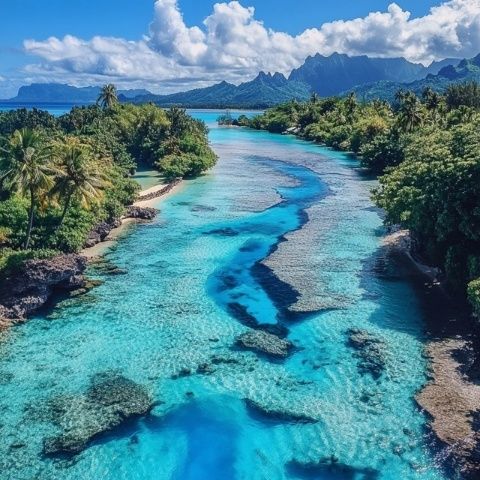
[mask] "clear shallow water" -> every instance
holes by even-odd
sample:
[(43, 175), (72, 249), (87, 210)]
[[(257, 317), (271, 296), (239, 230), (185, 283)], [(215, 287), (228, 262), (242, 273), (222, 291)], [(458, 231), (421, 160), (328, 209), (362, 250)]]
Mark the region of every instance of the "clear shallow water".
[[(419, 302), (412, 287), (400, 278), (379, 276), (381, 220), (368, 199), (371, 182), (359, 176), (347, 156), (287, 137), (239, 129), (215, 128), (214, 121), (219, 112), (197, 112), (212, 126), (211, 140), (221, 159), (212, 173), (189, 183), (160, 205), (161, 214), (154, 223), (135, 227), (106, 258), (126, 271), (126, 275), (104, 275), (91, 271), (105, 282), (84, 297), (62, 302), (54, 310), (10, 331), (0, 346), (0, 393), (1, 423), (0, 468), (2, 479), (229, 479), (436, 480), (443, 479), (426, 444), (425, 421), (412, 397), (425, 381), (425, 363), (422, 357), (422, 321)], [(147, 387), (159, 403), (151, 415), (99, 439), (70, 463), (42, 457), (42, 440), (56, 432), (53, 425), (30, 415), (32, 405), (38, 406), (60, 394), (85, 392), (94, 373), (115, 371)], [(276, 362), (230, 348), (251, 318), (260, 324), (279, 325), (298, 348), (286, 362)], [(355, 352), (347, 344), (347, 330), (352, 327), (365, 329), (385, 344), (385, 371), (378, 381), (359, 371)], [(267, 417), (247, 407), (245, 398), (277, 411), (316, 418), (316, 423), (299, 423)], [(291, 463), (318, 462), (333, 455), (338, 460), (334, 468), (305, 469)], [(209, 374), (194, 373), (204, 362), (212, 366)], [(183, 369), (190, 369), (194, 374), (172, 379)], [(272, 252), (261, 268), (250, 267)], [(225, 361), (211, 363), (214, 356)]]

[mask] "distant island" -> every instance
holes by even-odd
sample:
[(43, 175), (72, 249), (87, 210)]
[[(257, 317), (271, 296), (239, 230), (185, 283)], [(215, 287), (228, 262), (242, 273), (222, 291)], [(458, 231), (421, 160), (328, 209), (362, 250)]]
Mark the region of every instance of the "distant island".
[[(6, 100), (1, 101), (5, 103), (25, 104), (32, 103), (58, 103), (81, 104), (92, 104), (96, 102), (101, 92), (102, 88), (98, 86), (77, 87), (65, 84), (51, 83), (35, 83), (28, 86), (21, 86), (16, 97)], [(118, 96), (123, 99), (132, 99), (138, 96), (151, 94), (148, 90), (142, 89), (131, 89), (129, 90), (118, 90)]]

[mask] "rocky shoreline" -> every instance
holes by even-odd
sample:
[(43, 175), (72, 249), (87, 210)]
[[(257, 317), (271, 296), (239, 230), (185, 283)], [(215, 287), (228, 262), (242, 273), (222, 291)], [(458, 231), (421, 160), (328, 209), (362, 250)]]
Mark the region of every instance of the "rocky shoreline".
[(400, 255), (422, 279), (424, 286), (435, 297), (430, 299), (436, 318), (427, 324), (429, 338), (425, 348), (425, 355), (429, 360), (429, 381), (417, 395), (416, 401), (429, 417), (429, 426), (437, 441), (441, 451), (442, 463), (465, 479), (476, 479), (480, 477), (480, 428), (478, 421), (480, 410), (480, 387), (475, 369), (478, 360), (473, 343), (478, 342), (478, 327), (468, 314), (461, 312), (462, 308), (449, 296), (438, 269), (424, 265), (413, 256), (412, 243), (408, 231), (399, 230), (390, 233), (383, 242), (388, 254)]
[(153, 220), (156, 216), (158, 212), (156, 209), (149, 207), (140, 207), (134, 204), (128, 207), (125, 214), (122, 218), (114, 220), (110, 222), (102, 222), (96, 225), (90, 233), (84, 246), (84, 248), (90, 248), (106, 240), (113, 230), (120, 227), (125, 219), (145, 220)]
[(65, 254), (48, 259), (36, 260), (28, 260), (2, 283), (0, 287), (0, 330), (13, 324), (21, 322), (44, 305), (55, 292), (64, 291), (71, 291), (85, 286), (86, 280), (83, 274), (87, 266), (87, 259), (81, 255), (73, 254)]
[(86, 291), (89, 287), (89, 282), (84, 273), (87, 267), (89, 259), (96, 255), (91, 255), (87, 253), (89, 249), (93, 250), (95, 246), (109, 240), (113, 230), (120, 228), (126, 220), (143, 221), (151, 221), (157, 216), (158, 210), (149, 206), (150, 202), (171, 192), (182, 181), (177, 179), (167, 185), (160, 185), (141, 192), (136, 202), (127, 208), (124, 217), (108, 222), (101, 222), (94, 227), (88, 236), (84, 246), (84, 250), (78, 254), (62, 254), (51, 258), (38, 260), (28, 260), (19, 268), (5, 279), (0, 286), (0, 331), (15, 324), (23, 322), (46, 304), (54, 295), (82, 290)]
[(460, 353), (468, 350), (468, 343), (462, 339), (447, 339), (430, 342), (426, 348), (426, 352), (431, 362), (431, 380), (417, 396), (417, 403), (431, 416), (431, 428), (443, 446), (444, 454), (449, 464), (465, 478), (471, 479), (480, 478), (480, 431), (475, 427), (476, 420), (475, 416), (480, 412), (480, 386), (470, 381), (462, 372), (462, 361), (458, 358)]

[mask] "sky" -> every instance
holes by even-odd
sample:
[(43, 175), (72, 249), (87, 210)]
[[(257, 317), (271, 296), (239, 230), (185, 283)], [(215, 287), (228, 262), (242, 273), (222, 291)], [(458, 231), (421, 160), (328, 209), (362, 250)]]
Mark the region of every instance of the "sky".
[(81, 86), (113, 82), (123, 88), (146, 88), (158, 94), (210, 85), (223, 80), (238, 83), (251, 79), (261, 70), (288, 74), (303, 63), (306, 57), (318, 53), (326, 55), (336, 52), (352, 55), (364, 54), (377, 57), (404, 57), (411, 61), (425, 63), (449, 57), (472, 57), (480, 52), (480, 0), (399, 0), (395, 2), (379, 0), (243, 0), (236, 1), (200, 0), (0, 0), (0, 99), (14, 96), (20, 85), (36, 82), (58, 82)]

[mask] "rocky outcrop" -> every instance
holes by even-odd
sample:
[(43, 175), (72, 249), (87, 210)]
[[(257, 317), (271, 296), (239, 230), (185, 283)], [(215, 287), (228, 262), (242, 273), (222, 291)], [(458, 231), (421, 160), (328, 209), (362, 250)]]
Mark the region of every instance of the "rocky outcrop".
[(77, 454), (87, 448), (90, 442), (97, 437), (118, 427), (128, 421), (148, 414), (154, 406), (152, 398), (146, 388), (129, 379), (117, 374), (106, 373), (95, 376), (85, 394), (75, 395), (66, 395), (55, 398), (49, 402), (45, 417), (61, 430), (59, 435), (45, 439), (44, 444), (44, 454), (52, 456)]
[(287, 470), (296, 477), (303, 478), (319, 478), (348, 479), (377, 480), (380, 476), (380, 472), (374, 469), (366, 467), (359, 467), (340, 462), (339, 458), (333, 454), (315, 463), (311, 462), (302, 462), (294, 460), (287, 464)]
[(110, 222), (101, 222), (94, 227), (90, 232), (84, 245), (84, 248), (90, 248), (103, 241), (104, 241), (113, 229), (119, 227), (122, 223), (120, 219), (117, 219)]
[(23, 320), (45, 304), (55, 291), (68, 291), (83, 287), (85, 283), (83, 273), (87, 264), (86, 258), (75, 254), (66, 254), (47, 259), (26, 261), (22, 266), (2, 282), (0, 288), (0, 326), (5, 326)]
[(466, 341), (458, 338), (431, 342), (427, 348), (427, 354), (431, 361), (431, 373), (432, 379), (418, 395), (417, 400), (419, 404), (431, 417), (431, 428), (439, 440), (445, 445), (444, 454), (453, 468), (464, 478), (480, 479), (480, 433), (478, 429), (478, 415), (480, 411), (480, 386), (470, 381), (461, 371), (462, 363), (459, 359), (459, 352), (468, 356), (468, 346)]
[[(111, 221), (98, 223), (90, 232), (84, 245), (84, 248), (90, 248), (106, 240), (112, 231), (122, 225), (122, 219), (116, 219)], [(141, 220), (151, 220), (155, 218), (158, 212), (155, 208), (143, 207), (132, 205), (127, 207), (126, 212), (123, 218), (131, 218)]]
[(347, 331), (348, 338), (347, 345), (355, 349), (355, 356), (358, 360), (358, 368), (361, 374), (369, 373), (374, 379), (379, 379), (383, 372), (385, 367), (385, 345), (383, 341), (365, 330), (355, 329), (352, 328)]
[(125, 216), (127, 218), (131, 218), (143, 220), (153, 220), (156, 216), (158, 214), (158, 210), (154, 208), (148, 207), (141, 207), (133, 205), (128, 207)]
[(382, 241), (383, 246), (389, 252), (403, 255), (418, 272), (424, 275), (431, 280), (433, 284), (440, 284), (442, 277), (442, 273), (440, 269), (423, 263), (416, 253), (415, 241), (413, 240), (409, 230), (401, 229), (397, 226), (392, 226), (389, 233)]
[(316, 423), (318, 420), (314, 417), (301, 412), (271, 406), (267, 406), (248, 398), (244, 400), (247, 406), (250, 410), (258, 415), (270, 418), (270, 419), (282, 422), (305, 423)]
[(252, 330), (238, 336), (236, 340), (236, 345), (241, 348), (247, 349), (277, 358), (286, 358), (290, 353), (293, 348), (293, 344), (288, 340), (279, 337), (273, 334), (260, 330)]
[(138, 202), (143, 201), (151, 200), (162, 196), (168, 193), (176, 186), (182, 182), (181, 178), (174, 180), (163, 187), (150, 192), (139, 196), (137, 199)]

